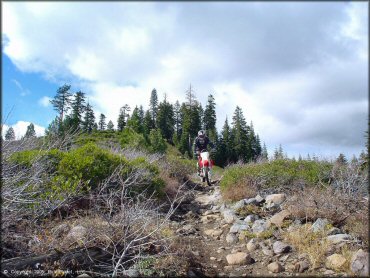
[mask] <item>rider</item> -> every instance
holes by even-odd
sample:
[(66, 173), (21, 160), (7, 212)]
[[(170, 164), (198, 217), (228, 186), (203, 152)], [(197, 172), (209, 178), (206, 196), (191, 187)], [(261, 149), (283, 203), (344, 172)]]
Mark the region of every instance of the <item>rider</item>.
[[(205, 150), (207, 150), (208, 145), (212, 148), (214, 148), (214, 145), (205, 134), (204, 130), (199, 130), (198, 132), (198, 136), (195, 138), (193, 146), (194, 146), (194, 156), (197, 160), (200, 154), (200, 151)], [(200, 168), (198, 163), (198, 176), (200, 173)]]

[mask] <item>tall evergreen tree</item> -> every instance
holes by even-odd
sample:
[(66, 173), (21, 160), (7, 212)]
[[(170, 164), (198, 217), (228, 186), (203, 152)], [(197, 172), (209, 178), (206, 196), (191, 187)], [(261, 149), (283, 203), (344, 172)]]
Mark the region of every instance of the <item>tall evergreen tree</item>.
[(24, 137), (27, 138), (31, 138), (36, 137), (36, 133), (35, 130), (33, 122), (32, 124), (31, 122), (29, 126), (28, 126)]
[(54, 108), (59, 114), (61, 124), (63, 121), (64, 116), (68, 111), (70, 107), (69, 106), (71, 103), (71, 99), (72, 95), (69, 90), (70, 90), (71, 86), (66, 84), (59, 88), (58, 88), (56, 96), (51, 100), (50, 101), (50, 102)]
[(105, 130), (106, 126), (106, 122), (104, 121), (106, 121), (106, 117), (105, 115), (101, 113), (99, 118), (99, 122), (98, 126), (100, 130)]
[[(154, 88), (151, 93), (149, 108), (150, 114), (151, 114), (152, 122), (155, 125), (156, 123), (157, 114), (158, 110), (158, 97), (156, 89)], [(151, 128), (155, 128), (155, 126), (152, 126)]]
[(215, 141), (217, 132), (216, 131), (216, 111), (215, 109), (216, 105), (215, 100), (212, 94), (208, 96), (208, 101), (204, 111), (204, 116), (203, 120), (204, 124), (204, 129), (206, 130), (209, 137), (212, 141)]
[(149, 110), (148, 109), (145, 113), (143, 124), (143, 127), (144, 135), (149, 136), (151, 129), (153, 129), (154, 125), (154, 123), (152, 121), (152, 117)]
[(248, 130), (245, 118), (241, 109), (239, 106), (237, 106), (233, 115), (232, 130), (231, 132), (233, 137), (233, 149), (236, 157), (234, 159), (238, 160), (242, 160), (246, 162), (250, 160), (251, 156), (249, 152), (248, 145)]
[(92, 131), (95, 127), (95, 117), (94, 112), (91, 105), (88, 103), (87, 102), (83, 124), (83, 131), (89, 133), (93, 132)]
[(261, 152), (262, 159), (267, 160), (268, 160), (268, 153), (267, 148), (265, 143), (263, 143), (262, 154)]
[(114, 131), (114, 125), (112, 121), (110, 120), (107, 125), (107, 130), (110, 131)]
[(144, 110), (142, 105), (140, 105), (138, 113), (139, 114), (140, 122), (143, 126), (144, 121), (144, 117), (145, 115)]
[(143, 133), (143, 129), (142, 122), (141, 123), (139, 108), (136, 106), (134, 109), (130, 118), (127, 122), (127, 126), (131, 128), (136, 132), (139, 133)]
[(174, 138), (176, 142), (180, 140), (180, 138), (182, 130), (182, 119), (181, 108), (178, 99), (173, 107), (174, 117)]
[(78, 129), (81, 126), (82, 122), (82, 114), (85, 112), (86, 108), (86, 98), (84, 93), (80, 91), (79, 91), (75, 93), (74, 98), (71, 102), (72, 114), (72, 124), (74, 129)]
[(119, 116), (117, 122), (117, 127), (118, 131), (122, 131), (126, 125), (126, 120), (128, 117), (129, 116), (128, 113), (130, 110), (130, 109), (129, 105), (125, 104), (124, 106), (120, 108), (120, 111)]
[(10, 141), (16, 140), (15, 139), (15, 132), (13, 128), (14, 127), (9, 127), (7, 131), (6, 132), (5, 136), (5, 140)]
[(163, 138), (170, 142), (172, 141), (172, 137), (174, 133), (174, 114), (172, 105), (168, 102), (165, 100), (159, 104), (158, 109), (157, 119), (157, 123), (156, 125), (161, 132)]

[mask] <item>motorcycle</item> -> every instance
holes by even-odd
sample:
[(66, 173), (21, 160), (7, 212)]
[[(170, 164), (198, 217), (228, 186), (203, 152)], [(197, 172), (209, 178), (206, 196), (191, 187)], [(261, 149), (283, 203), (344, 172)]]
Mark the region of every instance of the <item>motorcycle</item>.
[(213, 185), (212, 184), (212, 168), (214, 163), (213, 162), (210, 158), (210, 153), (206, 150), (202, 150), (198, 158), (198, 166), (200, 170), (200, 172), (199, 174), (202, 179), (202, 183), (206, 181), (209, 186)]

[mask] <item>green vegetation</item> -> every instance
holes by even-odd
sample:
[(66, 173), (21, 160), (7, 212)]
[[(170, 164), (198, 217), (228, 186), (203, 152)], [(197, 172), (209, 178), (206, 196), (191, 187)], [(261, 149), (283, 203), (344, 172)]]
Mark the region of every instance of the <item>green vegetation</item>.
[(262, 188), (267, 188), (290, 185), (294, 185), (296, 183), (302, 183), (310, 185), (323, 183), (324, 184), (329, 183), (330, 173), (333, 165), (327, 162), (309, 161), (304, 160), (300, 161), (297, 161), (285, 159), (280, 159), (262, 163), (253, 163), (242, 165), (235, 165), (231, 166), (226, 169), (220, 185), (222, 191), (232, 187), (243, 186), (248, 186), (252, 184), (256, 184)]

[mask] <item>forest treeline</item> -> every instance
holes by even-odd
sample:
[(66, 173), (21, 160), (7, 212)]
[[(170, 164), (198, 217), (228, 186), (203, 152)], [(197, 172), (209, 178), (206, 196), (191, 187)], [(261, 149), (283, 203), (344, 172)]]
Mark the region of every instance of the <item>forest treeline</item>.
[[(243, 162), (255, 161), (259, 157), (267, 159), (268, 155), (266, 145), (261, 146), (261, 141), (258, 134), (254, 130), (252, 121), (248, 124), (240, 106), (236, 107), (230, 123), (226, 116), (222, 130), (218, 131), (216, 127), (216, 101), (213, 95), (209, 94), (205, 108), (197, 99), (191, 85), (186, 92), (185, 102), (170, 103), (164, 95), (164, 100), (159, 100), (157, 90), (153, 89), (150, 96), (148, 110), (144, 109), (142, 105), (132, 108), (127, 104), (123, 104), (119, 111), (119, 115), (115, 123), (110, 118), (109, 122), (104, 114), (96, 115), (91, 104), (87, 100), (85, 93), (78, 91), (72, 94), (70, 85), (65, 84), (58, 89), (54, 98), (50, 101), (53, 107), (58, 114), (45, 131), (45, 136), (60, 135), (67, 131), (80, 131), (84, 133), (90, 133), (94, 131), (110, 131), (123, 132), (126, 128), (138, 134), (142, 134), (146, 141), (150, 143), (150, 138), (154, 138), (158, 142), (163, 140), (177, 147), (182, 154), (191, 158), (193, 154), (192, 144), (199, 130), (203, 129), (216, 147), (211, 151), (216, 164), (222, 166), (242, 160)], [(35, 136), (34, 126), (29, 125), (25, 137)], [(13, 140), (15, 130), (9, 129), (6, 135), (6, 140)]]

